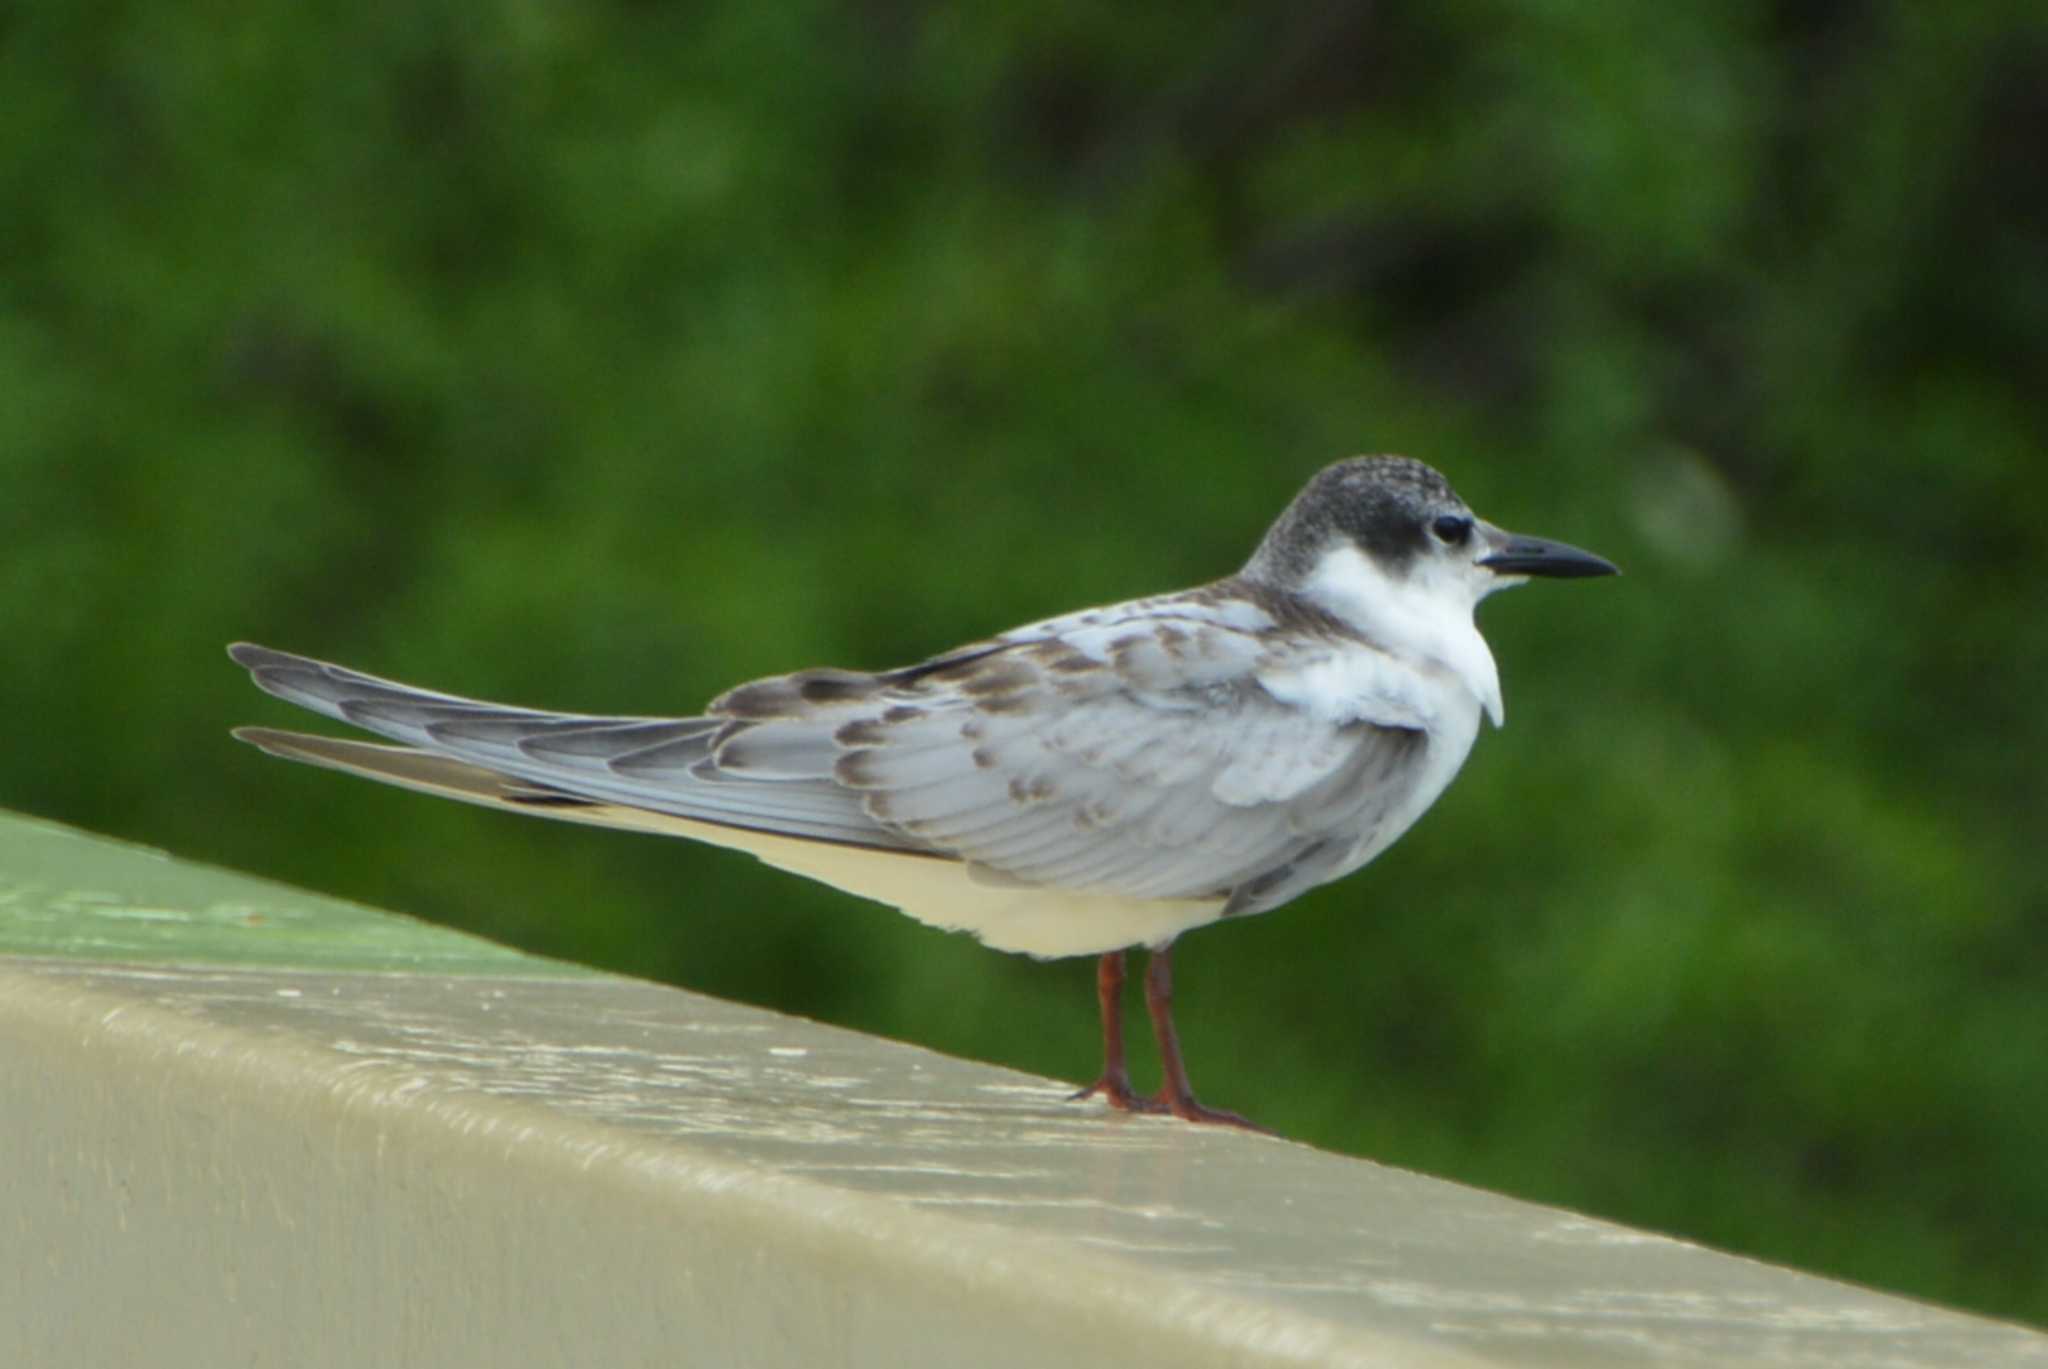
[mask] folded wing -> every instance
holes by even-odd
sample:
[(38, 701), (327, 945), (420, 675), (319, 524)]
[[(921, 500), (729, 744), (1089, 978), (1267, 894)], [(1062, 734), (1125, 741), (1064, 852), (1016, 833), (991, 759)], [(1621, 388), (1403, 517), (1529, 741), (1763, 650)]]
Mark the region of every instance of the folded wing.
[[(984, 642), (903, 670), (876, 674), (821, 670), (761, 680), (728, 692), (695, 718), (608, 717), (511, 708), (408, 686), (246, 643), (230, 650), (266, 692), (403, 744), (395, 747), (252, 729), (247, 738), (275, 753), (457, 798), (574, 820), (675, 832), (733, 846), (1008, 948), (1063, 955), (1159, 938), (1224, 912), (1262, 911), (1343, 872), (1379, 846), (1374, 834), (1403, 814), (1429, 733), (1394, 666), (1359, 642), (1277, 639), (1251, 622), (1146, 602), (1136, 614), (1104, 610)], [(1035, 917), (1071, 928), (1042, 936), (996, 922)], [(1080, 929), (1088, 919), (1119, 923), (1094, 934)]]

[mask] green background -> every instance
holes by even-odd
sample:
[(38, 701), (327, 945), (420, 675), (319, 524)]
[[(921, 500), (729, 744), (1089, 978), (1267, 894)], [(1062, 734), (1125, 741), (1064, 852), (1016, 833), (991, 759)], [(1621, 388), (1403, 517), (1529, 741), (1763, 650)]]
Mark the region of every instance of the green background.
[(686, 712), (737, 679), (818, 663), (882, 668), (1036, 616), (1225, 574), (1321, 463), (1360, 450), (1429, 458), (1490, 518), (1614, 556), (1626, 579), (1530, 588), (1484, 608), (1511, 717), (1420, 827), (1369, 870), (1268, 917), (1189, 937), (1177, 958), (1184, 1040), (1202, 1094), (1305, 1140), (1960, 1305), (2048, 1323), (2048, 909), (2040, 579), (2048, 546), (2048, 25), (2038, 5), (1858, 2), (1157, 5), (728, 2), (681, 5), (466, 3), (8, 6), (0, 22), (0, 710), (0, 803), (472, 928), (512, 943), (1079, 1081), (1097, 1065), (1089, 965), (1007, 958), (724, 853), (491, 815), (273, 763), (225, 738), (233, 722), (293, 723), (219, 654), (244, 637), (455, 691), (583, 711)]

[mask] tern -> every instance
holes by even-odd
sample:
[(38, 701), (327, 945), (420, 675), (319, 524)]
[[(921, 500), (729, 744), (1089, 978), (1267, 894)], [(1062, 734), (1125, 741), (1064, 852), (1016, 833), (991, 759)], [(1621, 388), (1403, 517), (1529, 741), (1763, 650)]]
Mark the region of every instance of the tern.
[[(1095, 955), (1104, 1051), (1102, 1074), (1077, 1093), (1118, 1109), (1250, 1127), (1243, 1117), (1196, 1100), (1173, 1026), (1171, 947), (1186, 930), (1276, 908), (1373, 860), (1437, 799), (1471, 752), (1483, 716), (1499, 727), (1505, 715), (1496, 663), (1473, 618), (1480, 599), (1528, 579), (1615, 575), (1608, 560), (1559, 542), (1509, 533), (1477, 517), (1434, 468), (1401, 456), (1341, 460), (1317, 473), (1281, 514), (1241, 570), (1209, 585), (1056, 616), (893, 670), (808, 669), (738, 685), (689, 717), (596, 716), (510, 707), (412, 687), (249, 643), (228, 650), (267, 693), (388, 739), (397, 745), (249, 727), (234, 734), (269, 753), (428, 793), (537, 816), (696, 838), (895, 907), (921, 922), (1039, 958)], [(1149, 948), (1144, 993), (1163, 1062), (1158, 1092), (1136, 1093), (1125, 1062), (1121, 1003), (1129, 948)]]

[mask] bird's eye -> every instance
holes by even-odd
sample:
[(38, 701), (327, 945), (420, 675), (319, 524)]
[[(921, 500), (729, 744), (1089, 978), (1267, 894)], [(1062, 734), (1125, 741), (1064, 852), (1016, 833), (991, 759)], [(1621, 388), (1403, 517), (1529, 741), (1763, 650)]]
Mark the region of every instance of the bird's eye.
[(1432, 530), (1435, 536), (1446, 545), (1455, 547), (1463, 544), (1472, 532), (1473, 523), (1470, 518), (1456, 515), (1444, 515), (1437, 518), (1432, 525)]

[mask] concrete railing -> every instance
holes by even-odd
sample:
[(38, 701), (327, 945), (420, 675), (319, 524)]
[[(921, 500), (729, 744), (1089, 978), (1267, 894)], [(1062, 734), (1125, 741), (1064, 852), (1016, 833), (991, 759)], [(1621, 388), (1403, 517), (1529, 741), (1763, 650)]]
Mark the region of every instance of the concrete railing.
[(543, 962), (443, 930), (28, 820), (0, 817), (0, 1363), (30, 1366), (1043, 1365), (1945, 1365), (2048, 1364), (2048, 1337), (1276, 1140), (1065, 1105), (1066, 1086), (670, 989)]

